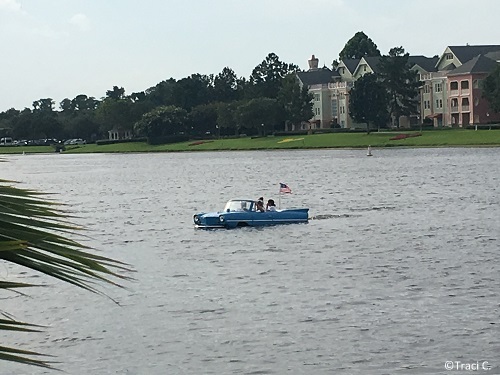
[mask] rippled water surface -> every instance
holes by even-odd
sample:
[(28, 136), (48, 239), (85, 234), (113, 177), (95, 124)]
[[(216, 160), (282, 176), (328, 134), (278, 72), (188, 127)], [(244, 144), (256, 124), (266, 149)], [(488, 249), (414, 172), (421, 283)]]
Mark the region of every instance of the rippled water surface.
[[(89, 237), (81, 240), (106, 254), (135, 266), (134, 282), (126, 283), (127, 289), (102, 287), (117, 302), (5, 265), (0, 268), (0, 278), (49, 284), (46, 288), (28, 290), (29, 296), (11, 294), (2, 296), (1, 308), (20, 319), (48, 327), (40, 334), (0, 334), (3, 343), (52, 354), (67, 374), (445, 374), (445, 361), (488, 362), (493, 368), (485, 374), (499, 374), (500, 356), (500, 148), (462, 149), (408, 149), (376, 150), (370, 159), (364, 150), (339, 150), (155, 154), (31, 155), (7, 156), (0, 166), (0, 177), (22, 181), (22, 187), (48, 191), (76, 217), (73, 221), (88, 228)], [(229, 198), (273, 198), (278, 202), (278, 182), (288, 182), (294, 193), (281, 198), (281, 207), (310, 207), (310, 224), (211, 231), (193, 230), (192, 213), (220, 210)], [(52, 372), (37, 368), (0, 363), (0, 374), (43, 374)]]

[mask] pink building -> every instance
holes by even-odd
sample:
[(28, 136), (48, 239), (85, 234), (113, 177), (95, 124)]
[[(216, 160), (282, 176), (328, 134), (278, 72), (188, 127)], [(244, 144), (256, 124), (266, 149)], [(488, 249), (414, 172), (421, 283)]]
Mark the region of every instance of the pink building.
[(490, 122), (496, 122), (500, 121), (500, 114), (492, 111), (487, 100), (482, 97), (481, 83), (488, 74), (495, 69), (497, 64), (495, 60), (480, 54), (465, 63), (447, 74), (448, 102), (447, 100), (448, 111), (445, 122), (453, 127), (464, 127), (472, 125), (486, 124)]

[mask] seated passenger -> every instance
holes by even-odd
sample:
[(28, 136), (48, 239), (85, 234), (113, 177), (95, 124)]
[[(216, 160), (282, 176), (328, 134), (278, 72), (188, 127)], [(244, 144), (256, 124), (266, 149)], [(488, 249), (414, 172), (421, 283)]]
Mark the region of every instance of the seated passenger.
[(265, 211), (264, 206), (263, 199), (259, 198), (259, 199), (256, 203), (256, 211), (263, 212)]
[(269, 199), (266, 206), (266, 210), (269, 211), (275, 211), (277, 210), (275, 204), (274, 200), (273, 199)]

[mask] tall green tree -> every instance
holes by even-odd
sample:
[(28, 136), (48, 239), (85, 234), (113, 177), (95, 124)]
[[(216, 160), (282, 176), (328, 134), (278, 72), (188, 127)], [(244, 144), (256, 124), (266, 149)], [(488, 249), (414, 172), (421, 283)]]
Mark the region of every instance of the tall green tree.
[(282, 62), (276, 54), (270, 53), (260, 64), (253, 69), (249, 82), (250, 84), (250, 89), (247, 94), (252, 98), (260, 97), (277, 98), (279, 92), (282, 85), (282, 82), (288, 74), (298, 71), (298, 65)]
[(15, 120), (19, 117), (20, 113), (21, 112), (13, 108), (12, 108), (8, 110), (0, 113), (0, 135), (1, 137), (8, 136), (12, 136), (13, 134), (14, 129), (15, 125)]
[(339, 55), (340, 60), (347, 59), (359, 59), (363, 57), (367, 57), (380, 56), (381, 54), (376, 45), (364, 32), (360, 31), (355, 34), (345, 45), (343, 49)]
[(174, 92), (177, 81), (173, 78), (162, 81), (153, 87), (150, 88), (145, 91), (146, 99), (148, 101), (151, 103), (151, 109), (158, 106), (166, 106), (175, 104), (174, 96)]
[(233, 133), (237, 135), (239, 134), (239, 128), (236, 117), (237, 117), (237, 109), (240, 104), (239, 100), (234, 102), (222, 102), (217, 104), (217, 123), (216, 127), (218, 136), (222, 134), (224, 135)]
[[(2, 208), (0, 216), (0, 260), (5, 263), (32, 270), (99, 294), (95, 281), (117, 285), (114, 279), (126, 279), (121, 273), (128, 268), (123, 263), (101, 256), (96, 255), (87, 247), (67, 237), (70, 233), (74, 235), (78, 228), (67, 221), (67, 216), (55, 203), (42, 198), (40, 192), (17, 188), (11, 181), (0, 180), (0, 204)], [(19, 348), (0, 346), (0, 359), (31, 365), (52, 368), (52, 364), (40, 359), (38, 353)], [(37, 331), (40, 327), (13, 319), (10, 314), (2, 311), (0, 322), (0, 330), (17, 333)], [(0, 282), (0, 289), (5, 293), (15, 293), (30, 287), (39, 286), (34, 284), (17, 281), (13, 282), (3, 279)]]
[(213, 77), (211, 76), (196, 74), (192, 74), (191, 76), (182, 79), (176, 82), (173, 89), (173, 97), (174, 105), (189, 111), (194, 107), (203, 104), (211, 102), (213, 85), (212, 86)]
[(362, 123), (366, 123), (367, 127), (367, 133), (369, 134), (371, 129), (371, 125), (383, 126), (389, 119), (388, 104), (388, 95), (385, 86), (378, 78), (376, 74), (366, 74), (356, 81), (350, 92), (350, 103), (349, 107), (350, 115), (356, 122)]
[(44, 98), (33, 102), (33, 107), (35, 111), (46, 112), (51, 112), (54, 110), (54, 106), (55, 102), (52, 98)]
[(248, 129), (252, 129), (262, 136), (266, 135), (268, 132), (273, 131), (278, 120), (281, 109), (281, 107), (276, 99), (262, 97), (258, 98), (252, 99), (240, 105), (237, 110), (236, 119), (240, 126)]
[(79, 111), (86, 111), (95, 110), (97, 107), (99, 103), (100, 102), (93, 97), (88, 97), (88, 96), (84, 94), (80, 94), (75, 97), (71, 102), (71, 106), (74, 110)]
[(63, 135), (62, 125), (58, 119), (57, 114), (54, 110), (54, 100), (50, 98), (44, 98), (33, 102), (33, 110), (31, 114), (32, 118), (32, 135), (31, 139), (44, 138), (56, 138), (60, 139)]
[(93, 97), (89, 97), (83, 93), (71, 100), (66, 98), (60, 102), (59, 106), (61, 110), (58, 114), (58, 119), (61, 123), (63, 128), (63, 138), (82, 138), (89, 141), (93, 141), (99, 138), (100, 134), (99, 123), (96, 118), (96, 112), (95, 110), (100, 102)]
[(419, 89), (420, 84), (417, 72), (410, 70), (410, 66), (408, 63), (409, 54), (405, 52), (403, 47), (396, 47), (389, 50), (389, 55), (381, 57), (378, 67), (380, 76), (389, 94), (389, 109), (393, 124), (399, 127), (399, 116), (406, 116), (419, 113), (418, 107)]
[(187, 112), (182, 108), (171, 106), (160, 106), (143, 115), (141, 119), (134, 124), (134, 130), (138, 135), (150, 138), (154, 138), (174, 135), (186, 132), (187, 116)]
[(118, 99), (123, 99), (125, 95), (125, 90), (123, 87), (113, 86), (112, 90), (107, 90), (106, 93), (106, 97), (111, 99), (120, 100)]
[(217, 111), (218, 103), (211, 103), (194, 107), (187, 115), (188, 121), (188, 126), (190, 130), (191, 135), (195, 134), (202, 135), (209, 131), (212, 135), (216, 131), (217, 121)]
[(500, 65), (497, 65), (495, 69), (484, 79), (482, 84), (483, 94), (482, 92), (483, 97), (487, 99), (490, 105), (491, 109), (498, 113), (500, 110)]
[(95, 111), (95, 117), (100, 126), (100, 132), (106, 136), (108, 131), (114, 129), (132, 130), (134, 122), (138, 119), (132, 116), (132, 111), (133, 103), (129, 98), (117, 99), (109, 97), (100, 102)]
[(313, 96), (309, 92), (305, 85), (301, 88), (298, 82), (296, 74), (290, 74), (283, 79), (282, 86), (278, 94), (278, 101), (284, 110), (284, 120), (293, 124), (299, 124), (303, 121), (306, 121), (313, 117), (312, 102)]
[(12, 129), (12, 136), (17, 139), (23, 139), (27, 140), (32, 139), (36, 139), (37, 137), (35, 133), (36, 132), (34, 120), (32, 112), (29, 108), (26, 108), (16, 116), (11, 119)]
[(69, 113), (73, 111), (73, 107), (70, 99), (66, 98), (59, 103), (59, 106), (62, 112)]
[(221, 72), (214, 77), (213, 88), (213, 100), (217, 102), (225, 102), (237, 100), (239, 96), (238, 83), (238, 79), (234, 71), (228, 67), (225, 67)]

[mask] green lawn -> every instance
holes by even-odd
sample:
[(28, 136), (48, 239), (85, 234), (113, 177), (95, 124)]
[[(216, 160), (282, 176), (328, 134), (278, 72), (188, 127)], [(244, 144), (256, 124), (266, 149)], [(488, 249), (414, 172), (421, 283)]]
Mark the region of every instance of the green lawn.
[[(143, 142), (102, 145), (90, 144), (78, 146), (68, 146), (64, 153), (87, 153), (136, 152), (200, 151), (230, 150), (297, 149), (326, 148), (365, 148), (369, 146), (374, 147), (425, 147), (468, 146), (500, 146), (500, 130), (454, 130), (448, 130), (413, 132), (374, 132), (370, 134), (362, 133), (336, 133), (296, 136), (272, 136), (260, 138), (246, 138), (222, 139), (184, 142), (164, 145), (149, 145)], [(0, 148), (0, 153), (27, 153), (54, 152), (53, 148), (49, 146), (4, 147), (4, 146)], [(389, 139), (401, 134), (414, 135), (407, 138), (395, 140)]]

